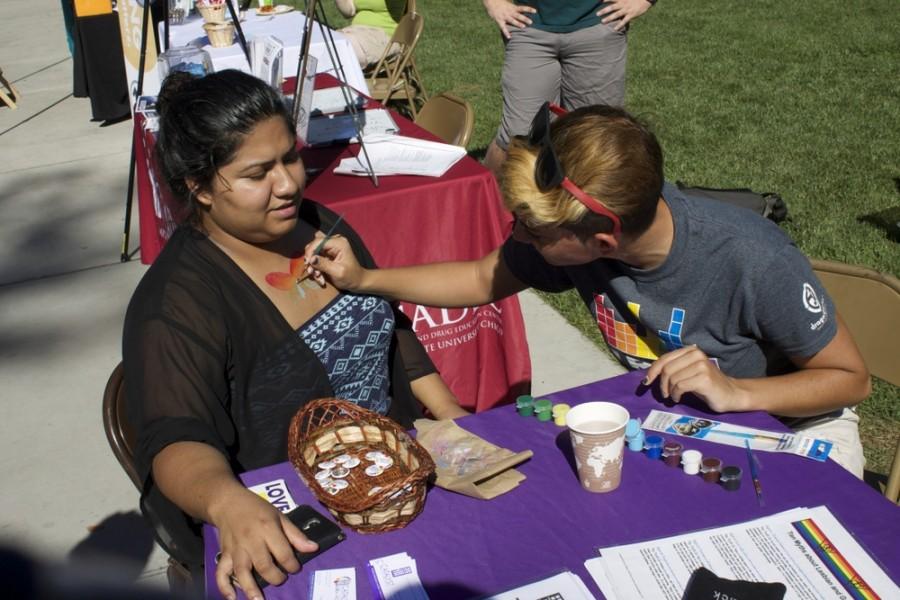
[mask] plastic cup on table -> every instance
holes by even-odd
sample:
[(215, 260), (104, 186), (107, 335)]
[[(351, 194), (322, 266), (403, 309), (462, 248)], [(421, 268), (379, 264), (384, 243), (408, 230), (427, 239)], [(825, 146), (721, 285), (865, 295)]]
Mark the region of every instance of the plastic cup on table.
[(625, 427), (629, 418), (629, 412), (622, 406), (614, 403), (597, 401), (584, 403), (571, 408), (565, 416), (581, 485), (587, 492), (604, 493), (615, 490), (621, 482)]

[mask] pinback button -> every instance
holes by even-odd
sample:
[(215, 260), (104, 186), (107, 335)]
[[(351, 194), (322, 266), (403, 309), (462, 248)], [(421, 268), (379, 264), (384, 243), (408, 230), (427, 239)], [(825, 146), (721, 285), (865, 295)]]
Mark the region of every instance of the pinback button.
[(315, 478), (318, 481), (324, 481), (330, 479), (331, 475), (331, 471), (327, 469), (320, 471), (316, 473)]
[(346, 454), (341, 454), (343, 455), (338, 456), (333, 459), (336, 463), (343, 465), (344, 464), (353, 458), (350, 455)]
[(385, 455), (383, 455), (375, 458), (375, 465), (376, 465), (385, 469), (390, 468), (394, 463), (393, 459)]
[(368, 466), (365, 470), (365, 474), (368, 476), (375, 477), (381, 475), (384, 470), (382, 466), (375, 464)]
[(324, 462), (318, 464), (319, 468), (325, 470), (329, 470), (335, 468), (337, 465), (337, 463), (333, 461), (322, 461)]
[(354, 468), (360, 465), (360, 461), (359, 459), (355, 457), (351, 457), (350, 459), (343, 463), (343, 467), (350, 469)]
[(340, 491), (349, 487), (349, 482), (344, 479), (337, 479), (332, 482), (332, 487)]
[(374, 462), (378, 456), (383, 456), (383, 453), (382, 453), (378, 451), (370, 451), (365, 454), (364, 458), (369, 461), (373, 461)]
[(336, 479), (346, 478), (349, 474), (349, 469), (345, 467), (341, 466), (336, 468), (331, 471), (331, 476)]

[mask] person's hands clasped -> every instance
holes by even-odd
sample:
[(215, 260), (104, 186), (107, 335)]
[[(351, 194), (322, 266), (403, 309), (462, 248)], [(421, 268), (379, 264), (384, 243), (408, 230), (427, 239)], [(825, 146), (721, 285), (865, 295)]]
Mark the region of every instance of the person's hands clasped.
[(333, 235), (322, 247), (318, 255), (313, 254), (325, 235), (321, 232), (317, 232), (313, 240), (306, 245), (304, 255), (307, 265), (307, 271), (320, 285), (324, 285), (326, 276), (333, 286), (341, 290), (353, 292), (359, 291), (366, 270), (359, 264), (347, 239), (339, 235)]
[(748, 409), (742, 404), (743, 393), (733, 378), (726, 376), (710, 358), (694, 344), (665, 354), (655, 361), (648, 370), (643, 383), (648, 386), (658, 381), (659, 389), (664, 397), (680, 402), (684, 394), (690, 393), (700, 398), (712, 409), (717, 412), (743, 411)]
[(279, 585), (286, 579), (286, 573), (295, 573), (302, 567), (294, 554), (294, 549), (303, 552), (315, 551), (318, 547), (316, 543), (307, 539), (298, 528), (266, 501), (248, 490), (244, 489), (239, 493), (220, 500), (221, 511), (213, 514), (212, 524), (218, 528), (221, 552), (216, 569), (216, 582), (221, 593), (229, 600), (236, 598), (232, 576), (250, 600), (260, 600), (264, 597), (253, 577), (253, 568), (271, 584)]
[(611, 0), (596, 14), (601, 18), (601, 22), (607, 24), (611, 24), (614, 30), (621, 31), (627, 26), (629, 22), (646, 13), (652, 7), (651, 3), (646, 0)]
[(522, 29), (532, 24), (532, 20), (527, 15), (537, 13), (536, 9), (530, 6), (518, 5), (508, 0), (483, 0), (483, 5), (490, 18), (496, 22), (505, 39), (511, 39), (510, 27)]

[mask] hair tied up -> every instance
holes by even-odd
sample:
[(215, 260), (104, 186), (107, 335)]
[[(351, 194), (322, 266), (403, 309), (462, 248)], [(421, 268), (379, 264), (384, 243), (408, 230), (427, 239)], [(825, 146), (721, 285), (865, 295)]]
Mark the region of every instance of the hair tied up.
[(174, 102), (178, 96), (186, 87), (199, 78), (191, 73), (184, 71), (173, 71), (164, 79), (157, 97), (156, 109), (159, 115), (163, 116)]

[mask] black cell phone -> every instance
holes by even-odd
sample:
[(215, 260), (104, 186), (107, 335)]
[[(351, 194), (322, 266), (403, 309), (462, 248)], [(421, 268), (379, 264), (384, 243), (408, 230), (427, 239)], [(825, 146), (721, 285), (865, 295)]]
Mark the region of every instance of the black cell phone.
[[(308, 505), (300, 505), (284, 515), (308, 538), (318, 544), (318, 550), (311, 552), (301, 552), (294, 550), (295, 555), (301, 565), (305, 565), (314, 558), (345, 539), (346, 535), (336, 524)], [(270, 584), (254, 568), (253, 574), (255, 580), (260, 590)], [(239, 584), (232, 574), (232, 583), (240, 588)], [(216, 559), (217, 563), (219, 556), (217, 553)]]

